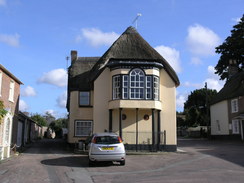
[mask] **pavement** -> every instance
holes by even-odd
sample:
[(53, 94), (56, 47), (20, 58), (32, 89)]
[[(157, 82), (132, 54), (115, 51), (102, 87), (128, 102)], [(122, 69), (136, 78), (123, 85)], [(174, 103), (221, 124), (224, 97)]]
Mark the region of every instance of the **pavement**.
[(244, 142), (222, 141), (211, 141), (204, 139), (178, 139), (178, 153), (166, 152), (150, 153), (140, 152), (133, 154), (127, 155), (126, 160), (126, 166), (121, 166), (116, 163), (100, 163), (93, 167), (88, 167), (88, 162), (87, 155), (83, 154), (78, 154), (68, 151), (66, 144), (61, 140), (53, 139), (55, 140), (44, 139), (34, 144), (23, 153), (10, 159), (0, 163), (0, 183), (26, 183), (31, 182), (39, 183), (43, 182), (54, 183), (59, 182), (72, 183), (70, 182), (85, 183), (99, 182), (108, 183), (132, 183), (136, 182), (145, 183), (149, 182), (156, 183), (163, 182), (168, 183), (193, 183), (197, 182), (208, 183), (244, 182)]

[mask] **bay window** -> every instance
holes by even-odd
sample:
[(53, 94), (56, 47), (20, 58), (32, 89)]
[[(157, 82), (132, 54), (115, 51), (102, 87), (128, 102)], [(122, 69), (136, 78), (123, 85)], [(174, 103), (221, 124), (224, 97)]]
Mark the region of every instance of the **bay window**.
[(112, 82), (113, 90), (113, 99), (130, 99), (149, 100), (159, 100), (159, 78), (158, 76), (150, 75), (146, 75), (142, 69), (136, 68), (131, 71), (128, 75), (117, 75), (113, 76)]

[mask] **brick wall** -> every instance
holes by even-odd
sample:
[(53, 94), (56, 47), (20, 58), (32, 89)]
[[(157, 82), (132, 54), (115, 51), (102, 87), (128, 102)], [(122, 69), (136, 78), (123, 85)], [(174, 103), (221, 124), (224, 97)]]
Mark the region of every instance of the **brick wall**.
[[(5, 109), (11, 112), (13, 116), (12, 135), (12, 141), (14, 144), (17, 140), (17, 132), (18, 118), (19, 106), (20, 88), (20, 83), (15, 78), (8, 74), (4, 69), (0, 68), (0, 72), (2, 76), (1, 88), (0, 89), (0, 100), (2, 100), (4, 104)], [(12, 80), (14, 83), (14, 94), (13, 101), (9, 101), (10, 83)], [(1, 127), (0, 129), (1, 131)]]

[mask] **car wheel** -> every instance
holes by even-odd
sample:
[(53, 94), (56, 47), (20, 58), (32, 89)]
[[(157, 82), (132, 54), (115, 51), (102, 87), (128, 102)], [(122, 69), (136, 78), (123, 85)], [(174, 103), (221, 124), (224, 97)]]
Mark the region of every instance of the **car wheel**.
[(121, 161), (120, 160), (120, 165), (123, 166), (125, 165), (125, 160)]
[(93, 167), (95, 164), (95, 162), (90, 160), (89, 158), (89, 167)]

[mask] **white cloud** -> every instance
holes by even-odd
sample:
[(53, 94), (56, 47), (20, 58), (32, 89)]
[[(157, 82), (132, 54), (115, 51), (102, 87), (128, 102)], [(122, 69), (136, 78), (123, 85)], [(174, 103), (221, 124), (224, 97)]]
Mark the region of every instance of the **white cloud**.
[(27, 97), (32, 96), (36, 96), (36, 92), (34, 88), (30, 86), (28, 86), (22, 90), (21, 93), (22, 96), (26, 96)]
[(20, 43), (19, 42), (19, 38), (20, 38), (19, 34), (10, 35), (6, 34), (0, 34), (0, 42), (1, 42), (13, 47), (18, 47)]
[(202, 65), (203, 64), (200, 58), (196, 57), (192, 57), (191, 60), (191, 64), (196, 65)]
[(67, 71), (64, 69), (55, 69), (43, 74), (44, 75), (40, 78), (39, 78), (38, 82), (41, 83), (45, 83), (53, 85), (60, 87), (64, 87), (67, 86)]
[(48, 113), (52, 115), (52, 116), (56, 118), (57, 114), (57, 112), (56, 111), (52, 109), (49, 109), (44, 112), (45, 114)]
[(6, 6), (6, 0), (0, 0), (0, 6)]
[(176, 99), (176, 104), (177, 108), (179, 108), (183, 109), (184, 108), (184, 104), (186, 101), (186, 99), (184, 95), (178, 95)]
[(58, 97), (56, 101), (57, 101), (57, 105), (62, 108), (66, 108), (67, 96), (67, 92), (64, 92), (63, 94)]
[(216, 71), (214, 67), (210, 65), (207, 70), (208, 70), (208, 75), (207, 79), (203, 82), (205, 83), (206, 81), (207, 83), (208, 88), (217, 90), (218, 92), (224, 85), (225, 81), (219, 80), (219, 78), (217, 74), (215, 74), (215, 70)]
[(232, 18), (231, 20), (236, 23), (242, 22), (241, 21), (241, 17), (237, 17), (239, 18)]
[(79, 42), (84, 39), (92, 46), (96, 47), (99, 46), (107, 45), (110, 46), (119, 36), (120, 35), (114, 32), (102, 32), (101, 30), (94, 28), (85, 28), (81, 30), (81, 35), (79, 35), (76, 37), (76, 41)]
[(20, 100), (19, 103), (19, 110), (24, 112), (27, 111), (29, 107), (24, 100)]
[(184, 109), (184, 103), (185, 103), (187, 99), (189, 94), (187, 93), (179, 93), (177, 90), (176, 95), (176, 106), (178, 111), (183, 111)]
[(182, 85), (186, 87), (200, 88), (202, 87), (202, 84), (200, 83), (192, 83), (188, 81), (187, 81), (182, 84)]
[(180, 55), (179, 51), (176, 50), (176, 49), (161, 45), (162, 46), (159, 46), (155, 47), (155, 50), (164, 57), (176, 72), (179, 73), (182, 71), (180, 64)]
[(220, 44), (220, 40), (219, 36), (210, 29), (206, 27), (204, 27), (198, 24), (191, 26), (188, 29), (188, 34), (186, 39), (188, 47), (189, 50), (195, 55), (207, 56), (216, 54), (215, 53), (215, 47), (219, 45)]

